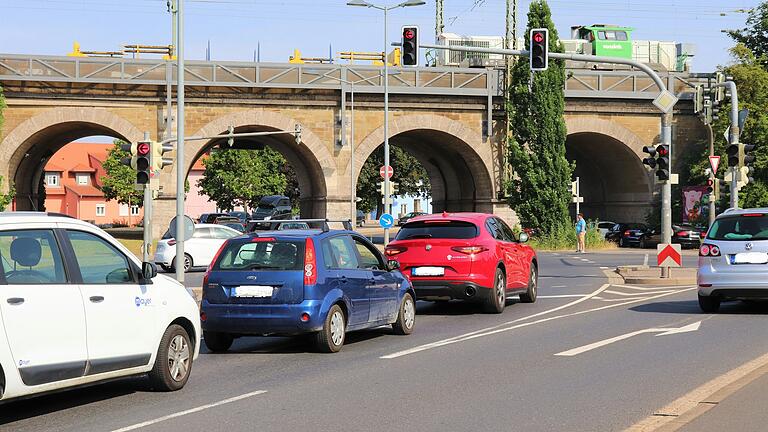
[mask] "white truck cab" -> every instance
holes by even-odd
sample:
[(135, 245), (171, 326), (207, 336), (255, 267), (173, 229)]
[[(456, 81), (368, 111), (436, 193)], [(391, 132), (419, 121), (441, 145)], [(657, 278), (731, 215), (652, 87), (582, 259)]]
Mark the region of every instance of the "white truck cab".
[(5, 338), (7, 343), (0, 343), (0, 401), (125, 376), (148, 374), (154, 388), (163, 391), (179, 390), (187, 383), (193, 361), (198, 356), (201, 336), (198, 308), (194, 295), (177, 281), (157, 273), (154, 264), (141, 262), (121, 244), (102, 230), (88, 223), (62, 215), (34, 212), (0, 212), (0, 338)]

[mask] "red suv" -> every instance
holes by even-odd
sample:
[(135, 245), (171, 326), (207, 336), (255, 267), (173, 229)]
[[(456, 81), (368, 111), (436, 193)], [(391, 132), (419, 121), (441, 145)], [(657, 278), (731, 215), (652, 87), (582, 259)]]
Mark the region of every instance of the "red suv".
[(530, 247), (523, 244), (529, 237), (523, 233), (518, 240), (506, 223), (495, 215), (474, 213), (443, 213), (443, 214), (420, 216), (411, 220), (400, 229), (395, 240), (386, 247), (385, 252), (388, 258), (399, 262), (401, 271), (412, 282), (418, 299), (438, 301), (454, 299), (477, 301), (483, 304), (485, 311), (492, 313), (502, 313), (508, 295), (519, 295), (522, 302), (531, 303), (536, 300), (538, 267), (536, 252)]

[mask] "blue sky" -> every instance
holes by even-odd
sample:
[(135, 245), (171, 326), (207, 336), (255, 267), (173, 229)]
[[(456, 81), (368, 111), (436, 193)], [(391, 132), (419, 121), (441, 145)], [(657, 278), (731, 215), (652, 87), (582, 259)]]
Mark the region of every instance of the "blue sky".
[[(203, 59), (210, 39), (212, 60), (252, 60), (258, 44), (262, 61), (286, 61), (294, 48), (299, 48), (305, 56), (327, 56), (331, 45), (334, 51), (380, 51), (383, 45), (382, 14), (377, 10), (346, 6), (343, 0), (186, 0), (186, 58)], [(0, 52), (63, 55), (70, 51), (74, 40), (80, 42), (83, 50), (119, 50), (123, 43), (166, 44), (170, 42), (170, 20), (165, 0), (0, 0)], [(755, 7), (760, 0), (549, 0), (560, 36), (568, 39), (570, 25), (606, 23), (635, 27), (635, 39), (670, 40), (695, 43), (698, 50), (694, 65), (694, 71), (712, 71), (717, 65), (729, 63), (728, 49), (733, 43), (720, 29), (742, 28), (747, 15), (732, 11)], [(469, 35), (504, 35), (505, 0), (445, 0), (446, 31)], [(422, 30), (422, 40), (429, 40), (434, 32), (435, 0), (427, 0), (427, 5), (392, 11), (390, 17), (390, 41), (398, 40), (399, 26), (416, 23)], [(524, 29), (530, 0), (518, 0), (518, 21), (520, 29)], [(396, 4), (399, 0), (373, 0), (378, 4)]]

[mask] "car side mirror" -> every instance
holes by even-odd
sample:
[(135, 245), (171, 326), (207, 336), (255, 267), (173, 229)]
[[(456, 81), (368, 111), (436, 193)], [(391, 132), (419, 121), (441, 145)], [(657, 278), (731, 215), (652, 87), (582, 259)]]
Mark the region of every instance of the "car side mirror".
[(150, 280), (156, 277), (158, 272), (157, 271), (157, 267), (154, 263), (148, 262), (143, 262), (142, 267), (142, 278), (145, 280)]
[(387, 270), (390, 271), (398, 270), (400, 267), (400, 265), (398, 261), (394, 260), (389, 260), (387, 263)]
[(519, 242), (522, 243), (528, 242), (529, 238), (528, 234), (527, 234), (523, 232), (519, 234)]

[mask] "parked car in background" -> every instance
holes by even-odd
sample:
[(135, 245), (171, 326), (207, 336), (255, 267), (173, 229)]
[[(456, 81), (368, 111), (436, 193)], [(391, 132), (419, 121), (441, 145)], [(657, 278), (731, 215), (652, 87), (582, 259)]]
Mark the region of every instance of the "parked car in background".
[(757, 209), (732, 209), (718, 215), (699, 250), (699, 258), (697, 279), (699, 305), (703, 312), (713, 313), (718, 311), (722, 301), (734, 299), (768, 299), (768, 207)]
[(225, 213), (203, 213), (198, 220), (199, 223), (202, 223), (211, 224), (215, 222), (216, 218), (221, 217), (229, 217), (229, 214)]
[(412, 286), (396, 267), (396, 263), (389, 265), (375, 246), (355, 232), (346, 230), (304, 230), (251, 233), (228, 240), (221, 248), (203, 281), (201, 317), (205, 343), (211, 351), (220, 352), (228, 350), (235, 338), (247, 336), (312, 334), (317, 349), (323, 352), (337, 352), (342, 348), (346, 332), (391, 324), (396, 334), (411, 334), (415, 323), (415, 296)]
[(594, 226), (594, 228), (598, 230), (601, 238), (606, 238), (606, 236), (610, 231), (616, 224), (615, 222), (607, 221), (598, 221)]
[[(701, 238), (703, 234), (697, 229), (690, 225), (672, 225), (672, 235), (671, 242), (674, 244), (680, 244), (682, 249), (689, 248), (698, 248), (701, 243)], [(655, 248), (658, 244), (662, 242), (661, 235), (661, 227), (656, 227), (648, 230), (640, 236), (639, 247), (644, 248)]]
[(228, 213), (229, 216), (236, 217), (244, 226), (250, 217), (250, 216), (247, 212), (243, 211), (232, 211)]
[(5, 400), (64, 389), (127, 376), (148, 375), (152, 388), (161, 391), (181, 390), (189, 378), (193, 362), (198, 357), (201, 335), (197, 303), (193, 294), (180, 283), (157, 272), (153, 263), (142, 263), (119, 242), (103, 231), (90, 224), (70, 217), (39, 212), (0, 212), (0, 317), (0, 334), (4, 341), (0, 345), (0, 399)]
[[(213, 259), (215, 253), (227, 239), (240, 235), (238, 231), (222, 225), (210, 224), (196, 224), (192, 238), (185, 242), (184, 271), (188, 271), (195, 267), (207, 267)], [(175, 271), (176, 241), (173, 237), (173, 233), (167, 231), (158, 242), (154, 256), (154, 262), (166, 271)]]
[(605, 236), (606, 240), (618, 243), (619, 247), (639, 246), (639, 236), (648, 229), (647, 225), (640, 223), (616, 223)]
[(356, 216), (356, 226), (361, 228), (364, 224), (366, 219), (366, 215), (365, 214), (362, 210), (358, 210)]
[(294, 230), (306, 230), (310, 229), (309, 223), (298, 221), (287, 221), (285, 222), (280, 222), (277, 226), (277, 231)]
[(224, 221), (226, 222), (217, 222), (217, 224), (228, 227), (237, 231), (240, 233), (244, 233), (245, 232), (245, 228), (242, 223), (238, 222), (228, 221)]
[(504, 310), (508, 295), (519, 295), (522, 302), (531, 304), (537, 298), (538, 263), (536, 254), (532, 248), (524, 244), (528, 238), (527, 234), (521, 233), (518, 239), (504, 221), (494, 215), (475, 213), (444, 213), (435, 215), (426, 215), (405, 224), (399, 231), (394, 241), (385, 248), (385, 254), (391, 259), (399, 261), (402, 272), (409, 278), (415, 289), (417, 299), (441, 301), (455, 299), (479, 302), (488, 313), (500, 313)]
[(257, 229), (271, 229), (269, 224), (260, 222), (258, 221), (285, 220), (292, 219), (292, 210), (289, 197), (275, 195), (262, 197), (257, 208), (253, 214), (253, 218), (248, 222), (256, 221)]
[(406, 223), (411, 219), (418, 216), (426, 215), (426, 213), (422, 212), (411, 212), (401, 216), (398, 220), (397, 225), (400, 226), (404, 225)]

